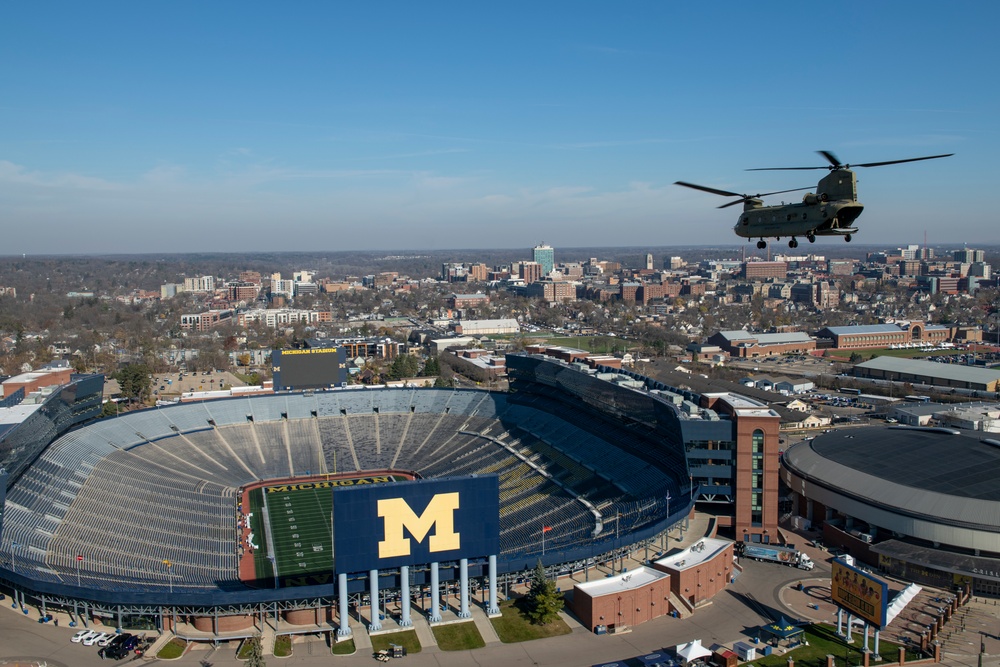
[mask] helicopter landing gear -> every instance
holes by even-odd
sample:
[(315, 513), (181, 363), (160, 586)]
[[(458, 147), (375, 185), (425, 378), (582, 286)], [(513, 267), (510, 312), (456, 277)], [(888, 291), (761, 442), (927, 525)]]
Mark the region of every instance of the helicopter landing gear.
[(817, 240), (814, 234), (807, 234), (806, 237), (809, 242), (809, 243), (813, 243)]
[(798, 245), (797, 239), (793, 238), (789, 240), (788, 245), (790, 248), (796, 248)]
[(764, 240), (761, 240), (756, 243), (758, 249), (763, 249), (765, 248), (767, 244)]
[(852, 235), (848, 234), (844, 236), (845, 242), (851, 242), (852, 238)]

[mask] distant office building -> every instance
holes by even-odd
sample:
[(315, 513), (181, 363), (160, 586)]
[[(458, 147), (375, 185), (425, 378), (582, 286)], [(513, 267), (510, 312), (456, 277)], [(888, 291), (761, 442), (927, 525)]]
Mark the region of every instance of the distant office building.
[(645, 268), (648, 270), (654, 270), (653, 260), (653, 256), (651, 253), (647, 253), (645, 257)]
[(787, 277), (788, 270), (788, 266), (787, 262), (779, 261), (756, 261), (743, 263), (743, 277), (748, 280), (764, 280), (771, 279), (782, 280)]
[(971, 264), (976, 263), (981, 263), (985, 262), (985, 251), (966, 248), (960, 250), (954, 251), (953, 256), (954, 261), (958, 262)]
[(671, 270), (675, 270), (680, 268), (684, 266), (684, 261), (681, 257), (677, 256), (672, 256), (664, 263), (665, 267)]
[(547, 275), (542, 264), (538, 262), (533, 261), (531, 262), (521, 262), (517, 264), (518, 270), (518, 275), (526, 284), (530, 284), (541, 279), (543, 275)]
[(181, 315), (180, 325), (183, 330), (206, 331), (222, 325), (231, 322), (234, 314), (232, 310), (211, 310), (203, 313)]
[(242, 271), (239, 275), (239, 280), (242, 282), (252, 283), (260, 286), (262, 283), (262, 279), (261, 274), (257, 271)]
[(490, 298), (488, 295), (481, 293), (473, 294), (453, 294), (449, 297), (448, 302), (449, 307), (453, 309), (461, 309), (472, 308), (490, 303)]
[(215, 290), (215, 276), (203, 276), (201, 277), (186, 278), (184, 282), (184, 291), (189, 292), (211, 292)]
[(175, 297), (178, 293), (183, 292), (183, 284), (168, 283), (161, 285), (160, 292), (160, 299), (166, 299)]
[(546, 280), (539, 280), (527, 286), (526, 292), (526, 296), (533, 298), (540, 298), (549, 303), (572, 301), (576, 299), (576, 285), (570, 282)]
[(259, 284), (247, 282), (239, 281), (227, 284), (228, 295), (229, 301), (253, 301), (257, 298), (259, 291)]
[(554, 249), (547, 245), (542, 244), (533, 248), (532, 257), (533, 261), (541, 265), (542, 269), (542, 275), (548, 275), (554, 270)]

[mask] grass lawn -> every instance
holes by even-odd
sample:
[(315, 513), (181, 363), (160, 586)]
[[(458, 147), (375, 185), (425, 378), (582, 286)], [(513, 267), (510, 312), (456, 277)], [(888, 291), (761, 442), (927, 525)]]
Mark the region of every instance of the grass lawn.
[(184, 653), (187, 647), (187, 643), (185, 640), (178, 638), (174, 638), (160, 649), (156, 657), (159, 659), (175, 659), (181, 657)]
[(335, 655), (353, 655), (356, 651), (356, 649), (353, 638), (345, 641), (335, 642), (332, 647), (332, 653)]
[(292, 654), (292, 639), (291, 635), (277, 635), (275, 640), (273, 653), (275, 657), (286, 657)]
[(237, 658), (243, 660), (249, 659), (251, 644), (254, 638), (248, 638), (243, 640), (237, 653)]
[(519, 605), (524, 598), (513, 601), (509, 600), (501, 602), (500, 606), (502, 617), (498, 618), (492, 618), (491, 621), (501, 641), (505, 643), (514, 643), (549, 637), (564, 635), (572, 632), (569, 626), (560, 618), (553, 622), (545, 625), (534, 625), (522, 611)]
[(414, 630), (409, 630), (390, 634), (376, 635), (371, 637), (373, 651), (388, 649), (390, 644), (396, 644), (405, 647), (408, 655), (421, 652), (421, 646)]
[[(826, 667), (826, 655), (834, 655), (838, 664), (850, 664), (855, 665), (863, 663), (862, 649), (863, 645), (863, 638), (860, 632), (855, 633), (855, 643), (849, 646), (836, 635), (835, 628), (823, 625), (807, 626), (805, 633), (809, 646), (802, 646), (782, 655), (773, 654), (753, 661), (755, 667), (786, 667), (789, 657), (794, 657), (796, 667)], [(880, 644), (880, 653), (885, 663), (897, 663), (899, 645), (883, 640)], [(920, 657), (908, 649), (906, 661), (916, 660)], [(881, 664), (871, 656), (871, 664)], [(868, 645), (873, 648), (873, 640)]]
[(473, 621), (453, 624), (436, 626), (432, 628), (439, 648), (445, 651), (454, 651), (467, 650), (484, 647), (485, 643), (478, 631)]

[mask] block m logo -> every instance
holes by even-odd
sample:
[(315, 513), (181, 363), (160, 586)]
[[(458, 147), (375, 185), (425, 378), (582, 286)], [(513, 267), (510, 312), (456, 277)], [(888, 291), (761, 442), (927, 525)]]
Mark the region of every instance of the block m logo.
[(421, 515), (417, 516), (404, 498), (381, 499), (377, 501), (377, 515), (384, 520), (385, 539), (378, 544), (378, 558), (387, 558), (411, 555), (410, 539), (404, 536), (404, 527), (417, 542), (422, 542), (434, 526), (435, 531), (428, 541), (429, 551), (433, 553), (460, 549), (460, 534), (454, 530), (454, 512), (459, 509), (459, 493), (454, 492), (434, 495)]

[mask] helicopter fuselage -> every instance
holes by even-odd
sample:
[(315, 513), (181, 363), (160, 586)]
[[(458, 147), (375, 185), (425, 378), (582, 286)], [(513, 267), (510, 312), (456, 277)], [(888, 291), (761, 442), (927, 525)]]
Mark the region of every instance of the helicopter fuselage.
[(734, 229), (737, 235), (746, 238), (775, 238), (805, 236), (811, 241), (818, 236), (841, 236), (848, 240), (850, 236), (858, 230), (852, 225), (865, 208), (857, 199), (856, 176), (850, 169), (834, 169), (817, 184), (817, 193), (806, 193), (801, 203), (764, 206), (762, 200), (754, 198), (745, 200), (744, 209)]

